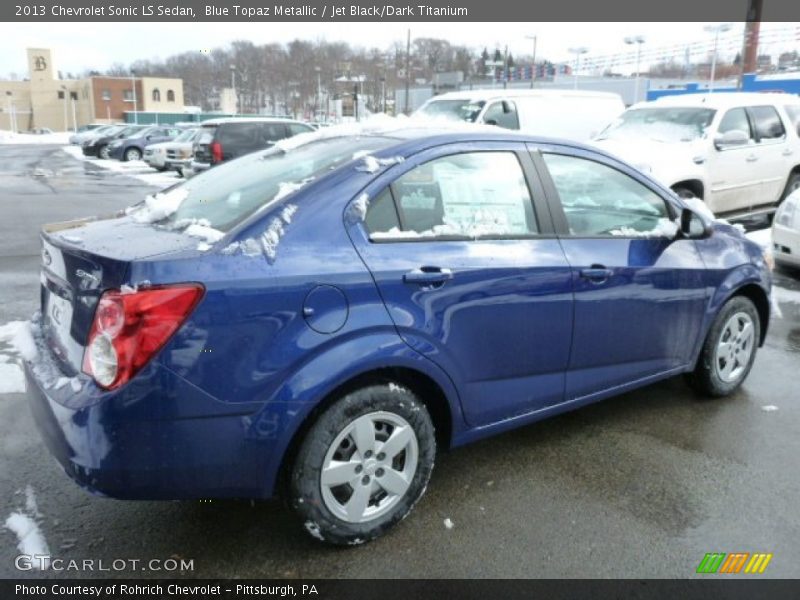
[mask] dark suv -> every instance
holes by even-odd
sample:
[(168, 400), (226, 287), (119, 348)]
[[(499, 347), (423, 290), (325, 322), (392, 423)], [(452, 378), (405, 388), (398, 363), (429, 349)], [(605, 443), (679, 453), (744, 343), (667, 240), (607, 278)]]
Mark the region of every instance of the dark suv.
[(193, 148), (193, 158), (191, 162), (191, 171), (195, 173), (205, 170), (214, 165), (270, 146), (280, 140), (302, 133), (313, 132), (313, 128), (304, 123), (288, 119), (274, 118), (232, 118), (228, 119), (214, 119), (203, 122), (201, 134), (196, 138)]

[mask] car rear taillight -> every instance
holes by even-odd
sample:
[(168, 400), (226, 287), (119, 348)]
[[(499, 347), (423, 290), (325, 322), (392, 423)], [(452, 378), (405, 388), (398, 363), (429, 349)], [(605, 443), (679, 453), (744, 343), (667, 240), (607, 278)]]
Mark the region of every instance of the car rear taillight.
[(99, 300), (84, 355), (83, 370), (105, 389), (115, 389), (125, 384), (160, 350), (191, 313), (202, 297), (205, 288), (197, 284), (182, 284), (169, 286), (160, 286), (129, 292), (114, 290), (106, 291)]
[(221, 144), (217, 141), (215, 141), (210, 144), (211, 160), (212, 163), (218, 163), (223, 161), (223, 153)]

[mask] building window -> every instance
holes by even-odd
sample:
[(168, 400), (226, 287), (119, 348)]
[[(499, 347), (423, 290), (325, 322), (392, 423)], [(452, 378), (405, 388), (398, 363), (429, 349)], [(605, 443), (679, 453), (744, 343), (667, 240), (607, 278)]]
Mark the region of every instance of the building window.
[(127, 90), (123, 90), (123, 100), (127, 102), (132, 102), (133, 100), (133, 91), (129, 89), (125, 89)]
[(108, 89), (103, 89), (101, 95), (102, 100), (106, 101), (110, 101), (111, 99), (111, 91)]
[(160, 102), (161, 98), (160, 90), (158, 88), (154, 88), (152, 92), (152, 100), (155, 102)]
[(65, 93), (63, 90), (57, 92), (58, 99), (64, 99), (65, 97)]
[(167, 101), (170, 102), (175, 102), (175, 94), (173, 90), (168, 90), (167, 93)]

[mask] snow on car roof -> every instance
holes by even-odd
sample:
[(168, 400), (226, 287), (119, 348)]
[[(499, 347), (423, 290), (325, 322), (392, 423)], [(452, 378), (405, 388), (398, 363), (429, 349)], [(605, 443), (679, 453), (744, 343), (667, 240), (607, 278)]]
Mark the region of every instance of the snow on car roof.
[(673, 96), (665, 96), (650, 102), (637, 103), (633, 108), (643, 108), (651, 106), (674, 106), (724, 108), (735, 106), (746, 106), (772, 104), (800, 103), (800, 98), (791, 94), (746, 92), (718, 92), (714, 93), (701, 92), (689, 94), (684, 94)]
[(452, 100), (485, 101), (496, 98), (546, 97), (575, 97), (600, 98), (609, 98), (620, 99), (619, 94), (608, 92), (565, 89), (475, 89), (450, 92), (433, 97), (428, 101)]

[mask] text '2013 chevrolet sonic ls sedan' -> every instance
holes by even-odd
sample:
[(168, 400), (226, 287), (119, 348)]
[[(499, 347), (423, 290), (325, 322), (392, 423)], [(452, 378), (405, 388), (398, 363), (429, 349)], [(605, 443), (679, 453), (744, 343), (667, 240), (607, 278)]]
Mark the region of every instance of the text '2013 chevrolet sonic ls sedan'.
[(41, 310), (32, 320), (26, 364), (30, 403), (46, 443), (70, 477), (92, 492), (122, 499), (261, 498), (285, 494), (311, 535), (336, 544), (354, 544), (376, 538), (405, 517), (426, 489), (437, 448), (457, 446), (678, 374), (707, 396), (723, 396), (735, 391), (748, 374), (768, 328), (771, 275), (761, 249), (731, 226), (691, 211), (674, 193), (610, 155), (581, 145), (482, 128), (415, 128), (402, 123), (304, 134), (198, 175), (114, 216), (47, 226), (42, 233)]

